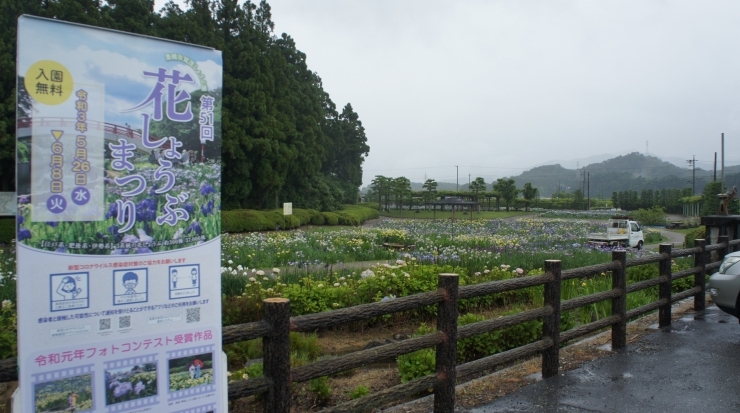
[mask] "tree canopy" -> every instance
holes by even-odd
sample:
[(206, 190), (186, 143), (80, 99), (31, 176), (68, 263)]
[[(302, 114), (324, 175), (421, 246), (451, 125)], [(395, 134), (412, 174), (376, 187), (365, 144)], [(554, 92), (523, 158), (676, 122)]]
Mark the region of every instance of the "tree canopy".
[(509, 179), (499, 178), (493, 186), (493, 188), (500, 196), (503, 199), (506, 206), (506, 210), (509, 211), (509, 207), (512, 202), (518, 195), (519, 191), (516, 187), (514, 179)]
[(0, 90), (4, 97), (0, 103), (0, 191), (14, 190), (15, 169), (16, 19), (24, 13), (213, 47), (223, 52), (222, 159), (222, 192), (224, 209), (245, 208), (274, 208), (284, 201), (293, 202), (296, 207), (332, 210), (344, 203), (356, 203), (362, 176), (362, 164), (369, 151), (364, 129), (358, 115), (348, 102), (339, 113), (323, 86), (320, 77), (308, 68), (305, 54), (298, 50), (293, 39), (287, 34), (275, 35), (270, 5), (265, 1), (240, 3), (236, 0), (189, 0), (190, 9), (183, 10), (173, 2), (167, 3), (160, 12), (154, 12), (154, 0), (58, 0), (1, 0), (4, 10), (0, 32)]

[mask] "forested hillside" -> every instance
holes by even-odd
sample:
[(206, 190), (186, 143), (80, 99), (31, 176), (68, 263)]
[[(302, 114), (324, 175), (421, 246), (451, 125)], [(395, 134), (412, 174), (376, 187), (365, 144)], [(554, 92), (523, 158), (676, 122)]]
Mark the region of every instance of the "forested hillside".
[(0, 191), (14, 191), (15, 173), (15, 88), (16, 20), (22, 13), (58, 19), (213, 47), (223, 51), (224, 72), (222, 129), (223, 209), (248, 208), (273, 208), (284, 202), (293, 202), (296, 207), (333, 211), (343, 203), (355, 203), (362, 180), (362, 164), (369, 151), (362, 123), (349, 102), (340, 111), (323, 88), (320, 77), (308, 68), (305, 55), (297, 49), (294, 41), (288, 34), (276, 35), (269, 4), (263, 1), (258, 4), (233, 0), (189, 0), (190, 8), (185, 11), (170, 1), (160, 13), (154, 11), (154, 0), (110, 0), (103, 2), (92, 0), (0, 0), (2, 7), (0, 40)]
[[(590, 193), (592, 197), (600, 196), (608, 199), (613, 192), (691, 188), (694, 180), (697, 193), (701, 193), (706, 184), (713, 180), (713, 172), (697, 168), (694, 177), (690, 168), (681, 168), (652, 156), (646, 156), (639, 153), (631, 153), (598, 163), (588, 165), (578, 170), (564, 168), (559, 165), (540, 166), (524, 172), (518, 176), (513, 177), (518, 187), (529, 181), (539, 189), (541, 196), (548, 197), (558, 191), (558, 184), (561, 191), (572, 192), (577, 189), (588, 190), (588, 180), (590, 180)], [(738, 166), (728, 166), (725, 172), (725, 180), (730, 187), (739, 183), (740, 175)], [(583, 175), (584, 170), (589, 176)]]

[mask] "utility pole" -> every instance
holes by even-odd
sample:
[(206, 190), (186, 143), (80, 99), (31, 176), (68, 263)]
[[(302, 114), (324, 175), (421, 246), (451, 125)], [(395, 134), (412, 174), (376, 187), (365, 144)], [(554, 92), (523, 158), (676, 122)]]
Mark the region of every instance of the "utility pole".
[(469, 185), (468, 190), (470, 193), (471, 188), (470, 190), (471, 181), (470, 178), (471, 180), (471, 174), (469, 174)]
[(724, 148), (724, 133), (722, 133), (721, 136), (721, 193), (725, 192), (724, 171), (724, 153), (725, 155)]
[(714, 155), (714, 170), (713, 181), (716, 182), (717, 180), (717, 152), (715, 152)]
[(459, 166), (456, 165), (456, 191), (459, 192)]
[(583, 186), (582, 193), (587, 191), (587, 210), (590, 210), (590, 172), (586, 172), (585, 169), (582, 173), (583, 177)]
[(687, 160), (687, 163), (691, 166), (692, 170), (692, 195), (696, 195), (695, 188), (695, 166), (696, 162), (695, 155), (692, 155), (692, 159), (691, 160)]

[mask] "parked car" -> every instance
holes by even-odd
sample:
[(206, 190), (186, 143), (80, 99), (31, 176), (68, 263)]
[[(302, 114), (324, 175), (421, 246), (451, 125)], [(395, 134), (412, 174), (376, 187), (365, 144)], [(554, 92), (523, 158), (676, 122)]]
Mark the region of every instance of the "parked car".
[(726, 255), (719, 268), (718, 272), (711, 276), (708, 283), (707, 288), (715, 304), (723, 311), (736, 317), (740, 318), (740, 263), (740, 252), (736, 252)]

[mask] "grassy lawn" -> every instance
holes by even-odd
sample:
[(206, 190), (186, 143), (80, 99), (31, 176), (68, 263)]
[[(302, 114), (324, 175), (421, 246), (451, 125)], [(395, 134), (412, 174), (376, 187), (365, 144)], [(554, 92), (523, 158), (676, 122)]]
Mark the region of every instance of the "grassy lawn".
[[(408, 211), (410, 210), (393, 210), (389, 211), (380, 211), (380, 215), (394, 218), (423, 219), (431, 219), (435, 217), (433, 211), (419, 210), (418, 212), (414, 210)], [(528, 215), (535, 216), (535, 214), (531, 212), (517, 211), (511, 211), (507, 212), (505, 210), (501, 211), (490, 211), (472, 212), (473, 219), (497, 219)], [(436, 213), (436, 219), (444, 219), (452, 217), (452, 211), (437, 211)], [(456, 219), (470, 219), (470, 215), (465, 211), (455, 211), (454, 215)]]
[(645, 245), (652, 245), (662, 243), (666, 241), (669, 241), (669, 238), (662, 235), (660, 240), (655, 240), (650, 242), (646, 242)]
[(687, 234), (690, 232), (695, 230), (697, 228), (689, 228), (685, 229), (670, 229), (669, 231), (685, 234)]

